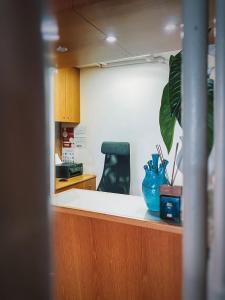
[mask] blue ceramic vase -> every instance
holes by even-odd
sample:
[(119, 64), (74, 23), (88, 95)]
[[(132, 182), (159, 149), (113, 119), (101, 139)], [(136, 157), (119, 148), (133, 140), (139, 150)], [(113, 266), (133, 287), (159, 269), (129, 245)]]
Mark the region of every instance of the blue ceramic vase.
[(152, 154), (152, 160), (149, 161), (147, 165), (144, 166), (145, 172), (145, 177), (142, 184), (142, 190), (144, 197), (144, 199), (149, 210), (153, 212), (159, 212), (160, 210), (160, 185), (164, 184), (168, 184), (168, 181), (165, 175), (165, 172), (168, 162), (169, 161), (165, 160), (158, 167), (159, 156), (158, 154)]

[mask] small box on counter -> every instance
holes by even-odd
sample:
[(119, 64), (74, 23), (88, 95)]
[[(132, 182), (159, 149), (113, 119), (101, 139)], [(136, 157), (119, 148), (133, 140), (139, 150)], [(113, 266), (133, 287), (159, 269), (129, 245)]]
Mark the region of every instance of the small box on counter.
[(182, 187), (180, 186), (160, 185), (160, 216), (162, 219), (166, 219), (176, 223), (180, 223), (181, 221), (181, 205)]

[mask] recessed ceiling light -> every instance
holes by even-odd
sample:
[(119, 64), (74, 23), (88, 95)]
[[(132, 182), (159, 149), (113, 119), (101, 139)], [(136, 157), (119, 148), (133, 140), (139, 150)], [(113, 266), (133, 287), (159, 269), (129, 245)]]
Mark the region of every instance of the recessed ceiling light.
[(171, 32), (175, 31), (177, 27), (175, 23), (168, 23), (164, 28), (165, 31), (167, 32)]
[(56, 51), (60, 53), (64, 53), (68, 51), (68, 48), (63, 46), (58, 46), (56, 50)]
[(113, 43), (117, 41), (117, 38), (115, 36), (111, 35), (110, 35), (106, 37), (106, 41), (110, 43)]

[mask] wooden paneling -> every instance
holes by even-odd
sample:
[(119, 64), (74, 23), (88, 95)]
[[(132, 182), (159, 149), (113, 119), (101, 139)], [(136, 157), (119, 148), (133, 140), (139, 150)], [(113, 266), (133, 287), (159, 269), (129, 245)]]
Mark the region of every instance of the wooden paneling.
[(177, 300), (181, 300), (181, 234), (165, 231), (118, 223), (110, 221), (76, 215), (73, 210), (61, 211), (57, 209), (54, 215), (54, 246), (55, 268), (55, 283), (54, 288), (57, 300), (150, 300), (165, 300), (170, 299)]
[(54, 109), (55, 121), (60, 122), (65, 122), (66, 112), (66, 92), (65, 94), (66, 86), (66, 69), (59, 69), (55, 72), (54, 77)]
[[(183, 230), (182, 226), (169, 224), (163, 221), (156, 221), (148, 219), (139, 219), (129, 218), (124, 216), (120, 216), (112, 214), (108, 214), (103, 212), (94, 212), (90, 210), (83, 210), (72, 208), (65, 207), (63, 206), (61, 207), (57, 205), (55, 206), (54, 207), (54, 211), (66, 214), (70, 213), (71, 214), (84, 217), (88, 217), (101, 220), (114, 222), (123, 224), (136, 226), (150, 229), (160, 231), (181, 235), (183, 234)], [(101, 193), (105, 193), (103, 192), (98, 192)], [(107, 202), (107, 197), (106, 200)]]
[(54, 78), (54, 104), (55, 122), (65, 122), (80, 123), (80, 70), (73, 68), (61, 68), (56, 71)]
[(66, 76), (66, 122), (74, 122), (79, 123), (80, 121), (80, 72), (78, 69), (72, 68), (71, 69), (67, 69)]
[(84, 189), (91, 190), (96, 190), (96, 178), (92, 178), (94, 179), (90, 179), (84, 182)]
[[(59, 29), (59, 34), (60, 38), (55, 49), (60, 45), (68, 47), (69, 51), (66, 53), (59, 53), (55, 52), (56, 60), (58, 66), (85, 66), (83, 65), (105, 62), (140, 55), (161, 53), (179, 49), (182, 47), (181, 31), (182, 17), (181, 13), (182, 9), (182, 5), (180, 0), (161, 0), (157, 1), (149, 0), (115, 0), (53, 0), (56, 13), (56, 17)], [(215, 0), (209, 0), (209, 20), (210, 28), (215, 16)], [(110, 44), (105, 42), (105, 36), (110, 33), (114, 33), (118, 39), (118, 43)], [(172, 22), (176, 26), (175, 30), (169, 32), (164, 27)], [(210, 41), (213, 42), (214, 38), (211, 35)]]
[(82, 174), (84, 175), (77, 176), (70, 178), (66, 181), (60, 181), (60, 179), (58, 178), (56, 178), (55, 183), (55, 187), (56, 193), (57, 193), (68, 190), (74, 188), (81, 189), (96, 190), (96, 176), (94, 175)]

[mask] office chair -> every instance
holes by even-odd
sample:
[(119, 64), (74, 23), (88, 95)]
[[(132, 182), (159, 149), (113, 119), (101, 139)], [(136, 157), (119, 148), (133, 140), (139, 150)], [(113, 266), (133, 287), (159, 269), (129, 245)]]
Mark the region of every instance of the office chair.
[(103, 142), (101, 149), (101, 151), (105, 156), (105, 160), (103, 172), (99, 185), (97, 190), (99, 191), (115, 193), (124, 194), (129, 194), (130, 188), (130, 144), (126, 142)]

